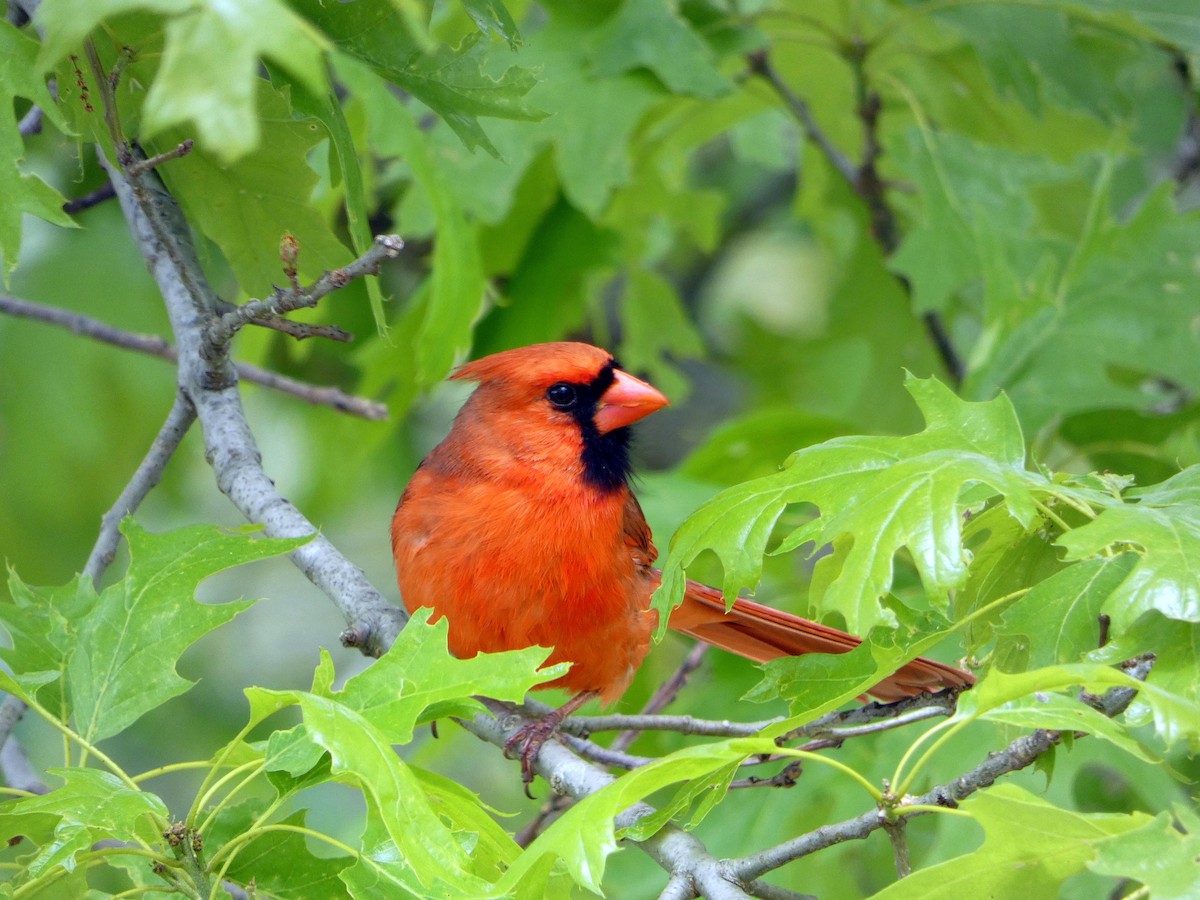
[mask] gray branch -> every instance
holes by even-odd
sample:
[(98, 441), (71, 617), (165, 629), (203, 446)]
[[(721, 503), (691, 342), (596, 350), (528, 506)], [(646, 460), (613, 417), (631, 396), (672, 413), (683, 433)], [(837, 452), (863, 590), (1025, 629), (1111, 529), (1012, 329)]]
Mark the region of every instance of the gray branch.
[(102, 516), (100, 532), (82, 573), (97, 582), (114, 559), (120, 540), (119, 526), (123, 519), (134, 512), (146, 496), (160, 481), (165, 467), (194, 422), (196, 415), (191, 403), (182, 392), (178, 392), (166, 419), (143, 460), (113, 506)]
[(311, 541), (291, 554), (291, 559), (312, 583), (326, 593), (342, 612), (349, 626), (342, 640), (370, 654), (380, 654), (390, 644), (408, 617), (386, 601), (358, 568), (348, 561), (277, 489), (264, 470), (260, 453), (242, 407), (236, 370), (225, 353), (215, 352), (207, 330), (218, 317), (219, 301), (201, 270), (187, 223), (178, 206), (152, 171), (128, 180), (122, 170), (101, 156), (101, 163), (108, 172), (130, 230), (164, 298), (178, 353), (178, 377), (180, 389), (195, 409), (204, 434), (206, 456), (215, 473), (218, 486), (246, 518), (262, 525), (268, 537), (315, 536)]
[[(674, 894), (670, 896), (702, 896), (712, 900), (744, 900), (751, 896), (727, 869), (726, 863), (713, 856), (697, 837), (669, 823), (648, 839), (637, 845), (672, 877), (668, 884), (691, 884), (692, 894)], [(534, 766), (555, 792), (581, 797), (594, 793), (616, 780), (609, 773), (584, 761), (556, 741), (548, 741), (541, 750)], [(471, 720), (459, 720), (466, 729), (481, 739), (500, 747), (527, 721), (508, 704), (484, 700), (494, 715), (480, 715)], [(626, 827), (655, 812), (647, 803), (637, 803), (620, 814), (616, 821), (617, 827)]]
[(225, 312), (208, 327), (208, 342), (212, 348), (223, 348), (243, 325), (279, 318), (290, 311), (315, 306), (321, 299), (359, 277), (377, 274), (383, 262), (398, 257), (404, 246), (403, 240), (395, 235), (380, 235), (363, 255), (347, 266), (326, 272), (308, 288), (277, 289), (269, 298), (250, 300)]
[[(135, 333), (116, 328), (89, 316), (60, 308), (47, 306), (0, 293), (0, 312), (65, 328), (75, 333), (118, 347), (150, 355), (174, 363), (179, 360), (174, 346), (160, 336)], [(247, 363), (234, 363), (239, 379), (288, 394), (315, 405), (327, 406), (346, 413), (377, 421), (387, 419), (387, 407), (382, 403), (348, 394), (337, 388), (312, 385)], [(342, 341), (340, 328), (318, 332), (291, 329), (306, 323), (290, 323), (286, 320), (265, 320), (261, 324), (303, 337), (319, 333)], [(226, 307), (235, 308), (228, 304), (221, 304)]]
[[(990, 786), (1001, 777), (1029, 766), (1052, 747), (1060, 743), (1068, 732), (1039, 729), (1016, 739), (1002, 751), (989, 754), (986, 759), (970, 771), (919, 796), (905, 799), (896, 809), (896, 814), (907, 817), (929, 814), (928, 810), (903, 811), (905, 806), (956, 808), (959, 802), (976, 792)], [(746, 880), (754, 879), (785, 864), (842, 842), (863, 839), (875, 831), (890, 825), (887, 816), (879, 809), (872, 809), (848, 820), (819, 828), (772, 848), (729, 862), (731, 872)], [(1094, 698), (1094, 705), (1107, 716), (1114, 717), (1125, 710), (1136, 694), (1134, 688), (1111, 688), (1101, 698)], [(1122, 667), (1136, 680), (1145, 680), (1154, 662), (1152, 654), (1132, 660)]]

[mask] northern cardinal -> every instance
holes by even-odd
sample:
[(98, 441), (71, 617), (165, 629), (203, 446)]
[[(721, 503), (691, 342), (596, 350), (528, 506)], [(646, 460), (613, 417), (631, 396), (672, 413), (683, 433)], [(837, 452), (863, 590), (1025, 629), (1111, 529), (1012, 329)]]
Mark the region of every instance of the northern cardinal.
[[(656, 616), (648, 607), (660, 579), (651, 532), (630, 486), (629, 425), (668, 404), (661, 392), (620, 369), (610, 353), (587, 344), (562, 342), (508, 350), (465, 364), (450, 377), (479, 384), (457, 416), (449, 435), (425, 458), (402, 495), (391, 526), (392, 542), (402, 599), (410, 612), (426, 606), (449, 622), (449, 648), (457, 657), (543, 645), (554, 648), (547, 662), (572, 662), (567, 674), (539, 688), (562, 687), (577, 693), (562, 707), (516, 734), (506, 749), (521, 747), (522, 771), (527, 784), (539, 749), (566, 717), (595, 696), (608, 703), (621, 696), (648, 651)], [(846, 652), (859, 645), (859, 637), (740, 598), (728, 612), (720, 591), (689, 581), (685, 600), (670, 616), (670, 628), (761, 663), (785, 655)], [(893, 700), (940, 688), (965, 688), (975, 680), (969, 673), (919, 657), (870, 690), (878, 699)]]

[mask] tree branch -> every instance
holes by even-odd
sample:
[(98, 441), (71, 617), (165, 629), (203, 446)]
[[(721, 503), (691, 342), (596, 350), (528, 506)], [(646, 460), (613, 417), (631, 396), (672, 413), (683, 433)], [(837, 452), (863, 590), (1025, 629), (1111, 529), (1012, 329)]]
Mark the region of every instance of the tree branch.
[(0, 704), (0, 751), (2, 751), (8, 742), (12, 732), (16, 725), (20, 720), (27, 708), (26, 704), (15, 696), (6, 694)]
[(178, 375), (180, 387), (195, 409), (205, 436), (206, 456), (213, 468), (220, 489), (249, 520), (263, 525), (267, 535), (274, 537), (316, 536), (289, 556), (302, 572), (336, 604), (349, 624), (342, 641), (376, 656), (389, 646), (408, 616), (387, 602), (369, 582), (277, 489), (262, 467), (260, 453), (241, 404), (237, 372), (225, 353), (214, 347), (207, 334), (210, 323), (217, 321), (219, 301), (202, 272), (192, 242), (190, 229), (179, 208), (152, 171), (128, 180), (123, 171), (101, 155), (101, 165), (108, 171), (132, 235), (163, 295), (178, 348)]
[[(659, 712), (673, 701), (686, 684), (689, 677), (701, 664), (711, 645), (698, 641), (692, 648), (676, 670), (658, 689), (642, 709), (641, 715), (651, 715)], [(623, 751), (628, 749), (642, 732), (635, 729), (629, 729), (618, 735), (611, 744), (611, 751)]]
[(109, 181), (93, 191), (80, 197), (69, 200), (63, 204), (62, 208), (68, 215), (73, 215), (98, 205), (115, 197), (115, 192)]
[[(111, 345), (157, 357), (173, 363), (179, 360), (174, 346), (160, 336), (139, 334), (118, 329), (91, 317), (59, 308), (46, 306), (8, 295), (0, 294), (0, 311), (15, 316), (52, 324)], [(314, 405), (326, 406), (373, 421), (385, 420), (388, 414), (386, 406), (376, 401), (348, 394), (337, 388), (313, 385), (246, 363), (233, 363), (239, 379), (291, 395)], [(300, 326), (305, 323), (287, 323)]]
[(244, 325), (280, 317), (293, 310), (315, 306), (322, 298), (357, 278), (377, 274), (383, 262), (397, 257), (404, 247), (404, 241), (397, 235), (379, 235), (368, 250), (347, 266), (326, 272), (308, 288), (295, 287), (288, 289), (278, 288), (269, 298), (251, 300), (224, 313), (207, 327), (208, 346), (221, 353), (237, 331)]
[[(872, 235), (886, 256), (892, 255), (899, 246), (900, 236), (895, 214), (887, 200), (886, 183), (879, 174), (877, 163), (882, 154), (882, 146), (878, 138), (878, 120), (883, 107), (880, 95), (867, 87), (864, 64), (871, 47), (859, 40), (842, 52), (854, 72), (857, 97), (857, 113), (863, 127), (863, 159), (857, 166), (837, 147), (815, 120), (806, 101), (792, 91), (772, 65), (767, 51), (758, 51), (747, 56), (750, 71), (767, 82), (817, 146), (831, 166), (864, 203), (870, 216)], [(939, 315), (932, 311), (922, 314), (922, 321), (948, 373), (957, 386), (965, 377), (965, 364), (951, 340)], [(907, 293), (912, 292), (905, 278), (898, 276)]]
[[(49, 792), (49, 788), (42, 780), (30, 762), (22, 745), (15, 738), (5, 742), (0, 753), (0, 767), (5, 783), (10, 787), (36, 794), (44, 794)], [(16, 699), (10, 696), (6, 698), (5, 702)]]
[[(893, 812), (904, 817), (929, 814), (925, 808), (905, 812), (905, 807), (935, 807), (956, 808), (959, 802), (977, 791), (990, 786), (1000, 777), (1030, 766), (1045, 752), (1060, 742), (1068, 732), (1055, 730), (1040, 729), (1013, 740), (1003, 751), (989, 754), (985, 760), (969, 771), (917, 797), (905, 797)], [(889, 824), (888, 817), (879, 809), (873, 809), (837, 824), (824, 826), (776, 846), (731, 862), (730, 869), (741, 879), (754, 879), (787, 863), (845, 841), (862, 839)], [(1098, 709), (1110, 718), (1124, 711), (1137, 693), (1134, 689), (1122, 687), (1111, 689), (1095, 701)], [(1122, 666), (1131, 677), (1144, 681), (1153, 665), (1153, 655), (1147, 655), (1130, 661)]]
[[(712, 856), (698, 838), (669, 823), (653, 836), (636, 844), (673, 877), (671, 881), (690, 880), (693, 892), (712, 900), (744, 900), (749, 896), (728, 873), (724, 863)], [(542, 747), (534, 766), (556, 792), (581, 797), (594, 793), (616, 780), (612, 775), (580, 759), (559, 743), (550, 740)], [(484, 700), (493, 715), (480, 715), (471, 720), (460, 720), (460, 724), (481, 739), (500, 747), (528, 721), (509, 704)], [(647, 803), (636, 803), (617, 817), (617, 827), (626, 827), (655, 811)]]
[(119, 527), (122, 520), (136, 509), (147, 495), (160, 481), (165, 467), (195, 420), (196, 415), (191, 403), (182, 392), (178, 392), (166, 419), (143, 460), (113, 506), (102, 516), (100, 532), (83, 570), (83, 574), (97, 581), (112, 562), (120, 541)]

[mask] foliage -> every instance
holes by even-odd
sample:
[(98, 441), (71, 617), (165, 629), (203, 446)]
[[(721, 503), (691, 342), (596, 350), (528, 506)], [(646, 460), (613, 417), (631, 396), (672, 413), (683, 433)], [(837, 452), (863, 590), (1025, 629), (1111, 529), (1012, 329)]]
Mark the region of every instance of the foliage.
[[(12, 569), (0, 619), (11, 640), (0, 685), (32, 709), (19, 731), (51, 789), (41, 796), (11, 786), (0, 809), (7, 897), (108, 896), (141, 890), (220, 897), (222, 881), (274, 897), (657, 895), (666, 878), (629, 847), (672, 821), (732, 861), (878, 807), (907, 833), (914, 874), (897, 881), (885, 841), (845, 842), (769, 877), (820, 896), (1010, 894), (1095, 897), (1129, 882), (1165, 898), (1196, 894), (1195, 752), (1200, 745), (1200, 318), (1199, 14), (1154, 0), (994, 2), (726, 0), (447, 0), (242, 0), (41, 0), (0, 24), (0, 254), (11, 290), (137, 331), (164, 331), (161, 306), (114, 208), (63, 213), (63, 194), (83, 195), (103, 182), (91, 146), (113, 157), (124, 134), (152, 156), (194, 139), (194, 149), (156, 169), (188, 219), (207, 275), (227, 301), (270, 295), (285, 233), (299, 246), (295, 278), (308, 281), (366, 251), (375, 232), (397, 231), (409, 245), (397, 266), (295, 318), (354, 329), (357, 346), (301, 344), (264, 328), (237, 338), (238, 358), (387, 402), (392, 423), (356, 422), (257, 392), (249, 396), (268, 470), (329, 537), (388, 579), (383, 525), (405, 474), (445, 427), (455, 399), (435, 387), (462, 357), (574, 334), (607, 346), (678, 401), (644, 430), (642, 500), (666, 553), (659, 609), (668, 610), (690, 575), (763, 597), (866, 636), (858, 651), (750, 665), (722, 659), (677, 701), (678, 712), (712, 720), (752, 718), (739, 692), (774, 716), (755, 736), (699, 739), (648, 730), (632, 751), (654, 760), (576, 803), (524, 848), (499, 810), (537, 811), (518, 797), (515, 770), (467, 736), (426, 740), (421, 725), (481, 713), (480, 696), (514, 701), (552, 677), (540, 649), (463, 661), (447, 654), (444, 625), (413, 619), (389, 651), (366, 668), (340, 648), (309, 654), (341, 625), (320, 620), (323, 598), (249, 564), (302, 546), (205, 524), (231, 515), (208, 500), (202, 447), (184, 444), (153, 497), (123, 528), (129, 560), (107, 583), (76, 575), (106, 511), (145, 451), (174, 382), (169, 369), (1, 319), (0, 541)], [(945, 720), (854, 737), (838, 749), (796, 750), (784, 738), (848, 704), (905, 661), (923, 653), (963, 661), (980, 679)], [(1059, 736), (1038, 769), (976, 792), (955, 810), (905, 809), (906, 798), (947, 782), (1039, 728)], [(744, 760), (805, 763), (793, 791), (731, 790)], [(624, 701), (632, 709), (671, 673), (681, 651), (664, 641)], [(1086, 700), (1131, 685), (1139, 690), (1129, 710), (1109, 718)], [(1135, 684), (1117, 664), (1149, 652), (1157, 657), (1147, 683)], [(658, 811), (634, 823), (617, 816), (643, 799)]]

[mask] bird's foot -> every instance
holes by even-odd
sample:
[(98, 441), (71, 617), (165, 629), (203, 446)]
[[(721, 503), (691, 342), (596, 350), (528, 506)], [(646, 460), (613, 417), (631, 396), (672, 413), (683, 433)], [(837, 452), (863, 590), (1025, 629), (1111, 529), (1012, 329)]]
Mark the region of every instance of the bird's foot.
[(535, 778), (533, 766), (543, 745), (557, 734), (562, 718), (552, 713), (541, 719), (524, 725), (507, 740), (504, 746), (504, 753), (507, 758), (519, 758), (521, 762), (521, 772), (526, 795), (531, 797), (529, 786)]
[(533, 800), (529, 787), (534, 778), (533, 766), (543, 745), (552, 737), (556, 736), (563, 722), (585, 704), (599, 695), (596, 691), (583, 691), (573, 697), (560, 707), (551, 711), (538, 720), (524, 725), (505, 742), (504, 753), (506, 757), (513, 758), (518, 748), (525, 794)]

